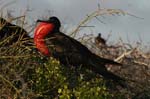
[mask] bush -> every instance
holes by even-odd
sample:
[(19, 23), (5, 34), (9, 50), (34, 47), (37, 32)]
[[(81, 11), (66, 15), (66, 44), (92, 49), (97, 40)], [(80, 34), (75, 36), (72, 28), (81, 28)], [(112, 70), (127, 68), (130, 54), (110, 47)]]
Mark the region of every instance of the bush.
[(16, 44), (9, 46), (4, 46), (0, 48), (0, 88), (1, 86), (0, 97), (3, 98), (11, 98), (36, 99), (40, 98), (45, 99), (58, 98), (62, 99), (79, 98), (83, 99), (85, 98), (92, 99), (90, 98), (101, 99), (110, 99), (115, 96), (108, 90), (110, 90), (105, 84), (107, 83), (100, 76), (84, 68), (77, 68), (65, 66), (61, 65), (57, 60), (51, 57), (52, 58), (46, 58), (37, 53), (33, 52), (36, 51), (30, 47), (21, 47), (18, 42)]

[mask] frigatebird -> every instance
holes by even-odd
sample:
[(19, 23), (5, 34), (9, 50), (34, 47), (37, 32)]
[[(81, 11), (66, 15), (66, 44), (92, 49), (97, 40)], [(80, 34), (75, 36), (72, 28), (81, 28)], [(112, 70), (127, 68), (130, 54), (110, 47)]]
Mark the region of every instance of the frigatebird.
[(60, 31), (61, 23), (59, 19), (57, 17), (53, 16), (54, 17), (51, 17), (47, 20), (37, 20), (38, 24), (39, 23), (35, 29), (34, 36), (34, 43), (37, 49), (44, 55), (48, 57), (53, 57), (59, 60), (61, 64), (66, 65), (71, 65), (77, 67), (82, 66), (87, 68), (88, 69), (92, 70), (92, 71), (101, 75), (105, 78), (108, 79), (110, 79), (118, 83), (123, 86), (124, 86), (124, 81), (126, 80), (118, 76), (107, 70), (108, 69), (104, 66), (108, 64), (115, 65), (123, 65), (121, 64), (109, 59), (103, 58), (93, 53), (85, 46), (78, 41), (71, 37), (65, 34)]

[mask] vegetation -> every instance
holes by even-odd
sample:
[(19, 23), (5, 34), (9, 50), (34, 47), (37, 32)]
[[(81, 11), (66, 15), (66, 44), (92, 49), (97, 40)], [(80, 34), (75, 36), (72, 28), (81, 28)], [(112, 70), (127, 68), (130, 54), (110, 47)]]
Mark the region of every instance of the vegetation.
[(17, 46), (13, 47), (10, 46), (6, 48), (5, 47), (1, 47), (0, 51), (1, 55), (0, 64), (1, 64), (0, 73), (0, 84), (1, 90), (0, 92), (1, 98), (20, 98), (27, 99), (40, 98), (49, 99), (54, 98), (69, 99), (74, 97), (83, 98), (92, 98), (92, 97), (104, 99), (105, 98), (107, 99), (114, 96), (110, 93), (109, 92), (106, 85), (105, 86), (105, 81), (99, 76), (95, 74), (94, 75), (91, 71), (80, 69), (76, 70), (72, 66), (72, 68), (60, 65), (59, 61), (56, 60), (52, 58), (44, 58), (41, 56), (31, 52), (33, 51), (25, 48), (21, 48), (18, 44)]
[[(117, 44), (101, 46), (100, 44), (96, 44), (93, 42), (94, 36), (84, 36), (78, 40), (87, 45), (94, 53), (103, 57), (115, 60), (125, 65), (120, 67), (116, 66), (112, 67), (113, 66), (107, 66), (109, 70), (122, 77), (127, 79), (127, 83), (128, 87), (126, 88), (122, 88), (113, 82), (108, 80), (103, 79), (101, 76), (96, 74), (91, 71), (84, 68), (79, 68), (64, 66), (57, 60), (51, 57), (44, 57), (36, 50), (34, 46), (24, 46), (21, 41), (18, 40), (17, 42), (7, 47), (5, 43), (11, 38), (7, 38), (0, 40), (0, 98), (3, 99), (63, 99), (121, 99), (148, 99), (150, 91), (150, 73), (149, 75), (150, 64), (149, 66), (150, 53), (141, 51), (142, 44), (141, 46), (139, 42), (134, 48), (131, 44), (125, 44), (120, 40)], [(74, 31), (70, 34), (75, 37), (77, 34), (80, 27), (93, 17), (95, 17), (100, 14), (99, 12), (94, 12), (79, 24), (79, 27)], [(119, 10), (107, 10), (103, 9), (106, 14), (115, 14), (124, 13)]]

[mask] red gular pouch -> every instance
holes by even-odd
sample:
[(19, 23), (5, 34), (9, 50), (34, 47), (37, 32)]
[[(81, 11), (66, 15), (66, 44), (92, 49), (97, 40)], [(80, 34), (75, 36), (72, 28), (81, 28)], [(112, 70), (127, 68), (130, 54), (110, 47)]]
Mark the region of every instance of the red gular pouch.
[(54, 27), (54, 25), (50, 23), (40, 22), (36, 28), (35, 27), (34, 38), (34, 43), (36, 47), (42, 54), (46, 56), (50, 56), (51, 54), (47, 46), (46, 45), (44, 38), (45, 40), (45, 38), (48, 34), (49, 33), (53, 31)]

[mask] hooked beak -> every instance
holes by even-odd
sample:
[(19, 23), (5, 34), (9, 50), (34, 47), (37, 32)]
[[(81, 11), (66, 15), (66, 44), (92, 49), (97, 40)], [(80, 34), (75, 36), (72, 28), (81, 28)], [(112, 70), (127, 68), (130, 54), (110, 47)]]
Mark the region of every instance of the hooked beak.
[(41, 22), (48, 23), (52, 23), (48, 20), (39, 20), (39, 19), (35, 22)]
[(39, 19), (35, 22), (43, 22), (45, 20), (39, 20)]

